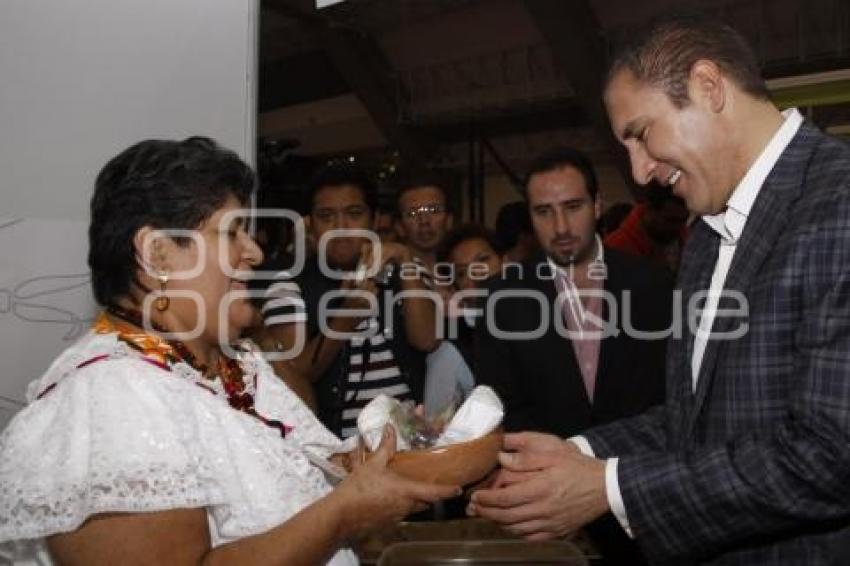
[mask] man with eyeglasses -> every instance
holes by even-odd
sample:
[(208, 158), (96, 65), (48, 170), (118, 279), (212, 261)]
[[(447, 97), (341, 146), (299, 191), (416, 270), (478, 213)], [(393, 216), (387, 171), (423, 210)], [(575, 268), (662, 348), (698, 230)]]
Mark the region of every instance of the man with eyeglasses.
[(436, 256), (436, 250), (453, 224), (453, 216), (449, 208), (446, 192), (440, 179), (429, 173), (416, 174), (404, 173), (399, 176), (394, 184), (397, 191), (397, 204), (400, 218), (397, 227), (400, 239), (408, 245), (416, 258), (422, 262), (429, 272), (433, 272)]
[[(450, 312), (449, 303), (452, 292), (452, 280), (446, 280), (447, 273), (435, 272), (437, 251), (453, 224), (453, 216), (449, 208), (447, 194), (441, 179), (432, 172), (413, 173), (408, 171), (397, 175), (394, 183), (397, 193), (399, 220), (396, 227), (401, 239), (410, 249), (417, 267), (424, 268), (422, 279), (424, 283), (441, 296), (444, 316)], [(444, 340), (426, 358), (427, 369), (424, 388), (425, 410), (428, 415), (440, 414), (451, 404), (459, 404), (472, 388), (474, 377), (471, 369), (457, 347), (449, 340)], [(446, 510), (448, 517), (462, 516), (462, 506), (455, 509), (450, 502)], [(443, 337), (454, 338), (447, 331)]]

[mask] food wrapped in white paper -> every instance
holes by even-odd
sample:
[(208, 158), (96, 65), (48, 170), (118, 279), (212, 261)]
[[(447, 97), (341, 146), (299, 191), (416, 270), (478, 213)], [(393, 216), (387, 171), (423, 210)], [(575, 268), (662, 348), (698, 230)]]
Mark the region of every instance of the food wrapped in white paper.
[(402, 432), (404, 428), (398, 420), (401, 410), (401, 403), (396, 399), (381, 394), (376, 397), (363, 408), (357, 418), (357, 424), (359, 432), (369, 450), (373, 451), (377, 449), (380, 444), (383, 431), (386, 424), (392, 424), (396, 431), (396, 451), (407, 450), (411, 447)]
[(473, 440), (489, 433), (499, 426), (503, 418), (504, 412), (503, 404), (496, 393), (489, 386), (479, 385), (472, 391), (467, 399), (454, 415), (449, 424), (437, 440), (436, 446), (443, 446)]
[(396, 448), (398, 452), (415, 448), (427, 448), (443, 446), (473, 440), (484, 436), (496, 429), (502, 421), (504, 411), (502, 403), (494, 391), (489, 386), (477, 386), (454, 414), (444, 430), (442, 416), (435, 422), (428, 419), (413, 407), (412, 401), (402, 402), (382, 394), (377, 396), (363, 408), (357, 419), (358, 430), (366, 446), (374, 452), (380, 444), (385, 425), (390, 424), (395, 428), (397, 441)]

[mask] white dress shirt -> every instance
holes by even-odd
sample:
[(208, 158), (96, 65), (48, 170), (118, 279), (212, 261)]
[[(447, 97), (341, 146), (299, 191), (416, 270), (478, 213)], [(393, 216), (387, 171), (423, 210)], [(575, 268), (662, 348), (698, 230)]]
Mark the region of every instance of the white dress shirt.
[[(732, 193), (723, 212), (701, 218), (722, 238), (706, 301), (695, 337), (691, 365), (693, 390), (696, 390), (698, 376), (706, 346), (717, 310), (718, 303), (736, 248), (737, 243), (742, 234), (751, 209), (765, 180), (797, 132), (803, 120), (796, 108), (783, 111), (784, 121)], [(605, 474), (606, 493), (610, 508), (629, 536), (633, 536), (629, 524), (617, 477), (618, 458), (607, 458)], [(570, 438), (584, 455), (594, 456), (593, 451), (588, 441), (582, 436)]]
[(587, 287), (579, 289), (575, 282), (574, 264), (565, 268), (558, 265), (548, 256), (547, 261), (555, 277), (554, 282), (559, 299), (563, 300), (562, 311), (565, 326), (569, 333), (569, 337), (589, 400), (593, 402), (600, 353), (603, 303), (600, 294), (604, 289), (604, 282), (607, 272), (604, 262), (604, 247), (598, 233), (595, 237), (596, 255), (593, 264), (587, 268)]
[(711, 332), (719, 301), (738, 241), (742, 233), (751, 209), (766, 178), (798, 130), (802, 122), (802, 117), (796, 109), (792, 108), (783, 112), (785, 120), (733, 192), (724, 211), (713, 216), (703, 216), (703, 220), (721, 237), (721, 244), (711, 281), (709, 292), (695, 337), (691, 363), (693, 387), (695, 392), (699, 372), (707, 343)]

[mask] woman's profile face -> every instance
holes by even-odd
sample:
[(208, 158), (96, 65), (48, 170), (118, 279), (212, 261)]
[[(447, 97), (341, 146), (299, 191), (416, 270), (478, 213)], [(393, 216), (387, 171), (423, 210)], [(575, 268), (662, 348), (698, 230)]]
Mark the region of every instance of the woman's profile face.
[(171, 246), (169, 252), (169, 265), (172, 275), (167, 285), (171, 302), (166, 314), (179, 328), (169, 328), (175, 332), (190, 332), (194, 329), (200, 329), (202, 340), (210, 345), (219, 344), (224, 337), (229, 343), (235, 340), (243, 329), (251, 326), (254, 308), (248, 297), (239, 294), (246, 289), (251, 269), (262, 261), (262, 252), (247, 232), (247, 218), (233, 213), (243, 208), (234, 197), (229, 197), (225, 204), (209, 217), (196, 231), (196, 239), (202, 241), (202, 245), (195, 241), (185, 246)]

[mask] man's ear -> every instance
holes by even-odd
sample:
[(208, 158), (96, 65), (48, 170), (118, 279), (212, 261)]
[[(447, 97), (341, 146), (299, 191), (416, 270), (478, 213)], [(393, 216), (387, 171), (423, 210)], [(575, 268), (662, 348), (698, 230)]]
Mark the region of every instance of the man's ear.
[(594, 201), (594, 213), (596, 221), (600, 219), (602, 212), (603, 202), (602, 204), (602, 199), (598, 193)]
[(718, 113), (722, 111), (725, 105), (727, 93), (726, 91), (727, 85), (721, 70), (715, 62), (704, 59), (695, 62), (690, 70), (688, 89), (691, 100), (703, 104), (713, 112)]
[(453, 228), (454, 224), (454, 217), (452, 213), (447, 213), (446, 222), (446, 231), (450, 230)]

